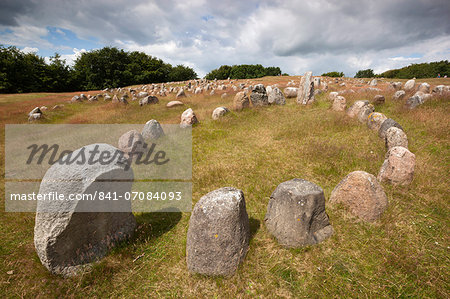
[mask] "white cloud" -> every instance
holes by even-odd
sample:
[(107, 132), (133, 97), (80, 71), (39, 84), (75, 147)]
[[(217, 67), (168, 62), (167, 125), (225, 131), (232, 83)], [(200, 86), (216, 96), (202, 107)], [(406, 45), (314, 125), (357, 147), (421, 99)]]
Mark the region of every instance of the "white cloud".
[(36, 53), (40, 50), (38, 48), (28, 47), (24, 47), (21, 51), (24, 53)]

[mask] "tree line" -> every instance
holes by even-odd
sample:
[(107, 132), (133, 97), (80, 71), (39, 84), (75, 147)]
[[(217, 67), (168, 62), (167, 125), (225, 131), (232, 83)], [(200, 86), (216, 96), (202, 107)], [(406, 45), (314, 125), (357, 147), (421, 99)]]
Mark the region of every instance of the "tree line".
[(173, 66), (157, 58), (138, 51), (129, 52), (113, 47), (109, 47), (82, 53), (75, 61), (74, 65), (69, 67), (57, 52), (50, 59), (48, 64), (44, 58), (32, 53), (25, 53), (13, 46), (7, 47), (0, 45), (0, 93), (47, 92), (57, 92), (83, 90), (95, 90), (140, 84), (156, 83), (188, 80), (197, 78), (195, 71), (189, 67), (181, 65)]
[(438, 76), (444, 77), (445, 75), (450, 76), (450, 64), (448, 60), (442, 60), (444, 61), (426, 63), (414, 64), (398, 69), (389, 70), (380, 74), (374, 74), (372, 69), (361, 70), (356, 73), (355, 78), (365, 78), (378, 77), (389, 78), (410, 79), (414, 77), (419, 79), (420, 78), (434, 78)]
[(228, 78), (235, 79), (247, 79), (258, 78), (266, 76), (278, 76), (282, 74), (280, 67), (264, 67), (260, 64), (252, 65), (241, 64), (243, 65), (232, 65), (234, 66), (223, 65), (218, 68), (211, 71), (205, 76), (206, 79), (211, 80), (217, 79), (218, 80), (224, 80)]

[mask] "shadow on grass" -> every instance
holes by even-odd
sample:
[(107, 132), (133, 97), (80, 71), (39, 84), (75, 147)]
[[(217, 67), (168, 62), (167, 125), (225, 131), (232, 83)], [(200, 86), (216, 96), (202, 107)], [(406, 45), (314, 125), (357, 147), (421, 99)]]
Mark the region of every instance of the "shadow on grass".
[(182, 217), (182, 213), (178, 211), (169, 212), (165, 211), (160, 212), (144, 213), (135, 215), (137, 223), (136, 231), (132, 240), (133, 243), (139, 243), (155, 239), (159, 237), (165, 233), (169, 231), (180, 221)]
[(260, 228), (260, 225), (261, 221), (257, 219), (251, 217), (249, 218), (250, 234), (250, 240), (252, 240), (254, 236)]

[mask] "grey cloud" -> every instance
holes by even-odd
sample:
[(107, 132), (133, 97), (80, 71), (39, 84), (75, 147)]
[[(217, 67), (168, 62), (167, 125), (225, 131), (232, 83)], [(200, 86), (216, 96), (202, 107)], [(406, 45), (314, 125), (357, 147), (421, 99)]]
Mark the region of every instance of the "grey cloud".
[(0, 25), (9, 26), (17, 26), (18, 23), (16, 18), (21, 15), (27, 14), (32, 10), (35, 5), (31, 0), (2, 0), (0, 3)]

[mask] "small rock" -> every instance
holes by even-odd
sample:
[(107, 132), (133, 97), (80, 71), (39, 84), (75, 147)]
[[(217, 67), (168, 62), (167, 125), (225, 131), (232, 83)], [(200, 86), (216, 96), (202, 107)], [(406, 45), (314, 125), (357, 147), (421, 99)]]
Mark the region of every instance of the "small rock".
[(180, 106), (185, 105), (180, 101), (171, 101), (167, 103), (166, 106), (168, 108), (177, 107), (175, 106)]
[(155, 104), (159, 103), (159, 99), (155, 96), (147, 96), (139, 100), (139, 105), (141, 106), (146, 105)]
[(369, 84), (371, 86), (377, 86), (377, 84), (378, 82), (376, 78), (375, 78), (371, 80)]
[(292, 87), (288, 87), (284, 89), (284, 94), (286, 98), (292, 98), (297, 97), (298, 92), (298, 88)]
[(268, 100), (268, 96), (266, 92), (266, 90), (263, 84), (257, 84), (252, 90), (251, 94), (250, 95), (250, 100), (255, 107), (258, 106), (264, 106), (269, 104)]
[(358, 120), (362, 123), (367, 123), (368, 119), (368, 116), (375, 111), (374, 106), (371, 104), (367, 104), (369, 105), (365, 105), (362, 107), (361, 108), (358, 114)]
[(223, 93), (221, 96), (221, 99), (225, 99), (228, 95), (227, 93)]
[(385, 103), (385, 97), (382, 95), (376, 95), (373, 99), (373, 104), (376, 105), (380, 105)]
[(351, 118), (353, 118), (359, 114), (362, 107), (367, 105), (370, 103), (367, 101), (356, 101), (349, 109), (348, 107), (346, 114)]
[(215, 120), (216, 120), (223, 116), (230, 111), (225, 107), (218, 107), (213, 111), (212, 115), (212, 119)]
[(177, 92), (176, 97), (177, 99), (180, 98), (186, 97), (186, 95), (183, 88), (179, 88), (181, 89)]
[(417, 90), (422, 92), (425, 93), (430, 93), (431, 89), (430, 88), (430, 84), (429, 84), (425, 82), (426, 83), (422, 83), (419, 85)]
[(393, 97), (394, 100), (402, 100), (405, 95), (406, 94), (404, 90), (400, 90), (396, 91)]
[(378, 219), (387, 207), (388, 203), (387, 197), (382, 187), (373, 175), (363, 171), (354, 171), (347, 175), (333, 190), (330, 197), (330, 203), (342, 203), (350, 212), (350, 213), (364, 220), (365, 221), (372, 222)]
[(82, 100), (79, 96), (75, 95), (75, 97), (74, 95), (70, 101), (72, 103), (78, 102), (82, 102)]
[(330, 92), (328, 96), (329, 100), (334, 101), (334, 99), (340, 94), (337, 92)]
[(268, 102), (269, 104), (284, 105), (286, 104), (286, 100), (285, 97), (281, 91), (278, 87), (273, 87), (269, 93), (268, 91)]
[(118, 148), (125, 153), (131, 155), (143, 152), (143, 148), (144, 140), (143, 136), (139, 132), (135, 130), (131, 130), (122, 135), (119, 139), (118, 144)]
[(415, 95), (407, 99), (406, 103), (405, 101), (405, 106), (406, 108), (411, 110), (414, 109), (420, 105), (423, 104), (423, 98), (419, 95)]

